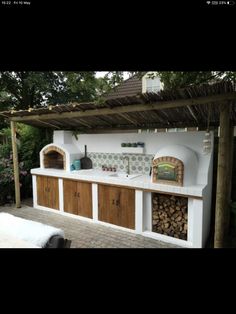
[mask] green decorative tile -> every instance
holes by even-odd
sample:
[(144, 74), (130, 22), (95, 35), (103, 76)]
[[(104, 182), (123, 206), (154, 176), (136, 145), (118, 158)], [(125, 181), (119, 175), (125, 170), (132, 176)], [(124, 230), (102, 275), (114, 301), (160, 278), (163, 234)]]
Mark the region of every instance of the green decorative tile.
[(143, 174), (149, 174), (149, 170), (152, 163), (152, 161), (153, 155), (130, 154), (125, 154), (105, 153), (101, 153), (91, 152), (93, 153), (88, 153), (88, 157), (92, 160), (94, 169), (101, 169), (102, 165), (104, 165), (110, 167), (116, 167), (117, 171), (124, 171), (127, 167), (124, 163), (123, 157), (127, 156), (129, 157), (131, 174), (133, 172)]

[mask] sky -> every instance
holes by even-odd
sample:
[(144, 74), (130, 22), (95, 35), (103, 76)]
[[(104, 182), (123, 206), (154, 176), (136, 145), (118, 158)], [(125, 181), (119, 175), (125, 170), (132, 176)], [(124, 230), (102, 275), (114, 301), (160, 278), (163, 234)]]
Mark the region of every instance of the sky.
[[(104, 75), (108, 73), (108, 71), (98, 71), (100, 72), (96, 72), (96, 76), (97, 78), (102, 77), (106, 76)], [(129, 77), (128, 72), (124, 72), (124, 79), (127, 79)]]

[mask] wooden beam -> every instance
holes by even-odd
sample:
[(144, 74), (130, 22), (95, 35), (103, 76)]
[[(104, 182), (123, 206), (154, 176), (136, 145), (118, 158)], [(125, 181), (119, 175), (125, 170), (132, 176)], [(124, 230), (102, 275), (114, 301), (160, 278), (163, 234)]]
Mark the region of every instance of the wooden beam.
[(16, 133), (16, 123), (12, 121), (11, 120), (10, 126), (11, 124), (11, 136), (12, 142), (13, 160), (14, 173), (15, 191), (15, 199), (16, 207), (19, 208), (21, 207), (20, 194), (20, 188), (19, 175), (19, 171), (18, 154), (17, 150)]
[(115, 108), (90, 109), (82, 111), (77, 111), (58, 113), (50, 113), (38, 115), (30, 115), (18, 117), (16, 116), (10, 118), (11, 121), (23, 122), (35, 119), (46, 120), (55, 119), (70, 118), (83, 117), (104, 115), (117, 114), (131, 112), (135, 112), (153, 110), (160, 110), (170, 108), (175, 108), (188, 106), (205, 104), (211, 102), (218, 102), (222, 103), (228, 100), (236, 100), (236, 92), (232, 92), (230, 93), (220, 94), (209, 96), (203, 97), (199, 97), (188, 99), (184, 99), (167, 101), (163, 101), (155, 102), (151, 104), (147, 103), (148, 104), (138, 104), (115, 107)]
[(218, 153), (217, 179), (216, 197), (215, 220), (214, 248), (223, 248), (226, 244), (229, 228), (229, 216), (230, 212), (229, 195), (229, 186), (230, 162), (230, 140), (230, 107), (229, 103), (220, 105), (220, 131)]
[(72, 119), (75, 123), (76, 121), (78, 125), (78, 123), (89, 128), (91, 128), (91, 125), (87, 123), (82, 119)]
[(110, 128), (112, 125), (110, 122), (106, 121), (107, 120), (103, 117), (99, 116), (100, 117), (93, 117), (96, 119), (100, 122), (101, 120), (106, 126), (107, 124)]
[(130, 118), (131, 117), (126, 117), (128, 116), (124, 113), (122, 113), (118, 114), (126, 120), (130, 122), (132, 122), (130, 123), (134, 125), (137, 126), (137, 122)]
[(190, 106), (187, 106), (188, 109), (190, 113), (196, 122), (199, 123), (199, 122), (196, 116)]
[(8, 116), (2, 112), (0, 112), (0, 115), (6, 118), (9, 118), (9, 116)]
[[(114, 125), (109, 128), (109, 127), (95, 125), (93, 128), (88, 129), (76, 128), (77, 131), (81, 131), (81, 132), (89, 134), (98, 133), (105, 133), (113, 131), (118, 131), (116, 132), (127, 130), (136, 130), (138, 133), (138, 129), (161, 129), (170, 128), (170, 125), (161, 125), (157, 123), (150, 123), (148, 124), (143, 124), (135, 127), (135, 126), (130, 124), (128, 125)], [(176, 124), (171, 125), (171, 127), (176, 128), (181, 127), (179, 128), (188, 127), (195, 127), (196, 129), (197, 125), (195, 124), (196, 125), (191, 124), (191, 125), (180, 123)], [(205, 130), (206, 126), (204, 125), (202, 129)]]
[(39, 122), (47, 125), (54, 128), (61, 129), (61, 128), (51, 123), (43, 121), (39, 119), (34, 119)]
[(229, 188), (228, 199), (230, 203), (231, 201), (232, 183), (233, 166), (233, 162), (234, 144), (234, 128), (231, 123), (229, 134), (229, 142), (230, 140), (229, 147), (229, 169), (228, 176)]

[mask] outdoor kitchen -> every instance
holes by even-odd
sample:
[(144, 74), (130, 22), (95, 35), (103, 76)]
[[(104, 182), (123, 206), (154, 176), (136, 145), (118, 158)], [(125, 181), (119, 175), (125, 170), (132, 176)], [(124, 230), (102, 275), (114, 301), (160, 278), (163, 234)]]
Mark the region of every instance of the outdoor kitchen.
[[(231, 210), (234, 206), (235, 192), (234, 162), (235, 112), (235, 84), (226, 80), (204, 84), (194, 84), (180, 89), (162, 88), (158, 76), (150, 78), (148, 73), (141, 77), (134, 75), (113, 89), (100, 100), (87, 102), (77, 101), (32, 108), (16, 111), (12, 109), (0, 113), (2, 117), (10, 122), (12, 146), (12, 157), (14, 172), (14, 198), (16, 209), (21, 208), (22, 192), (21, 174), (26, 172), (19, 171), (24, 160), (18, 159), (19, 134), (18, 127), (19, 123), (46, 130), (40, 149), (40, 164), (34, 163), (31, 170), (32, 177), (33, 203), (32, 211), (36, 214), (44, 210), (48, 216), (53, 214), (63, 221), (70, 218), (76, 223), (84, 223), (94, 228), (109, 228), (115, 232), (127, 233), (131, 236), (140, 235), (143, 240), (166, 245), (195, 248), (209, 247), (213, 241), (215, 248), (227, 247), (232, 223)], [(213, 154), (214, 156), (214, 184), (213, 181)], [(49, 130), (53, 130), (53, 139)], [(99, 245), (105, 245), (103, 240)]]
[[(46, 146), (40, 151), (40, 168), (32, 169), (34, 207), (55, 212), (72, 217), (125, 230), (155, 239), (185, 247), (204, 247), (209, 233), (211, 212), (212, 166), (213, 136), (212, 132), (209, 137), (210, 147), (206, 152), (204, 148), (205, 131), (153, 133), (143, 131), (138, 133), (94, 134), (79, 134), (77, 138), (69, 131), (54, 131), (53, 143)], [(142, 143), (142, 145), (130, 145), (126, 147), (123, 143)], [(89, 164), (82, 163), (87, 157)]]

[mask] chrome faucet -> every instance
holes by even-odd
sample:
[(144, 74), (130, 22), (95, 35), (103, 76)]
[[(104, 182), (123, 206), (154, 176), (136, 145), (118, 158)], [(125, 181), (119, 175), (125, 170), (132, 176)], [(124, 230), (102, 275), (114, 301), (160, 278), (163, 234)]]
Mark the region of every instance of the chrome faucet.
[(129, 176), (130, 172), (130, 164), (129, 157), (128, 156), (124, 156), (123, 159), (123, 161), (126, 160), (128, 161), (127, 166), (126, 174), (128, 174)]

